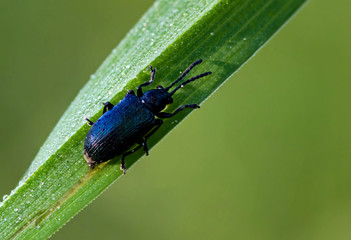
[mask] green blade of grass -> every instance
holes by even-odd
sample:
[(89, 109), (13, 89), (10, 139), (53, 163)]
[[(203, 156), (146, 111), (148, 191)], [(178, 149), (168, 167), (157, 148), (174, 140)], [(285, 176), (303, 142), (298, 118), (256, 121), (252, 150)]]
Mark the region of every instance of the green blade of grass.
[[(93, 171), (89, 170), (82, 154), (84, 140), (89, 128), (83, 117), (88, 116), (94, 121), (102, 114), (102, 102), (109, 101), (115, 104), (122, 99), (128, 89), (134, 89), (140, 84), (148, 80), (150, 76), (147, 66), (151, 64), (158, 69), (154, 85), (168, 86), (191, 62), (201, 58), (205, 61), (191, 73), (193, 75), (212, 70), (212, 75), (198, 80), (177, 92), (174, 98), (174, 103), (167, 108), (167, 112), (171, 112), (182, 104), (193, 103), (199, 104), (208, 97), (241, 66), (288, 20), (306, 0), (276, 0), (188, 1), (184, 0), (172, 1), (163, 0), (155, 3), (105, 61), (80, 92), (58, 123), (41, 149), (22, 180), (0, 206), (0, 239), (18, 238), (23, 239), (42, 239), (50, 236), (96, 197), (123, 173), (119, 168), (118, 158), (97, 166)], [(150, 149), (191, 112), (186, 110), (171, 119), (167, 119), (164, 124), (148, 141)], [(127, 169), (144, 154), (141, 150), (126, 159)]]

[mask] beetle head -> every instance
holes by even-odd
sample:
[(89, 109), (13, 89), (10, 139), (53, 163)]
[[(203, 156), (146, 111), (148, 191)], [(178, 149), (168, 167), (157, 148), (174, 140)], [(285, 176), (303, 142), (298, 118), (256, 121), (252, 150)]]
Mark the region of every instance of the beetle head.
[(198, 75), (187, 80), (183, 82), (172, 91), (170, 93), (169, 91), (172, 87), (185, 77), (193, 67), (201, 63), (202, 61), (203, 60), (199, 59), (189, 66), (181, 75), (181, 76), (167, 87), (165, 88), (159, 85), (156, 89), (150, 90), (146, 92), (145, 93), (141, 98), (142, 101), (146, 106), (149, 109), (155, 114), (161, 111), (165, 108), (167, 104), (169, 104), (173, 103), (173, 99), (172, 97), (175, 92), (189, 83), (212, 73), (213, 72), (206, 72)]
[(146, 106), (148, 108), (154, 113), (157, 113), (163, 110), (166, 106), (167, 105), (173, 103), (173, 99), (171, 94), (165, 89), (161, 86), (157, 86), (157, 89), (150, 90), (144, 93), (144, 94), (141, 98), (142, 101)]

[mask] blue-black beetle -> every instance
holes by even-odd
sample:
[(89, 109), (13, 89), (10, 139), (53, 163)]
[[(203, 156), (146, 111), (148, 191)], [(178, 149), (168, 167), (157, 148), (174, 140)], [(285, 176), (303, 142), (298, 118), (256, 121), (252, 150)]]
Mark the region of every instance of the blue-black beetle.
[[(200, 108), (197, 104), (182, 105), (172, 113), (161, 112), (167, 105), (173, 103), (172, 95), (180, 88), (189, 83), (195, 80), (211, 74), (211, 72), (206, 72), (196, 76), (187, 80), (170, 92), (167, 91), (187, 75), (192, 68), (202, 62), (201, 58), (192, 64), (182, 73), (180, 77), (169, 86), (164, 88), (160, 85), (156, 88), (143, 93), (142, 88), (151, 84), (155, 78), (156, 68), (150, 66), (151, 74), (150, 81), (142, 84), (137, 88), (137, 96), (132, 89), (126, 95), (119, 103), (115, 106), (109, 102), (104, 103), (103, 115), (94, 123), (86, 118), (88, 124), (92, 126), (86, 137), (84, 147), (84, 156), (90, 168), (93, 169), (96, 164), (104, 162), (117, 156), (122, 154), (121, 168), (125, 174), (125, 167), (124, 160), (126, 156), (134, 152), (142, 146), (147, 156), (148, 150), (147, 139), (161, 126), (163, 122), (160, 118), (169, 118), (186, 108)], [(130, 150), (134, 144), (139, 144), (136, 148)]]

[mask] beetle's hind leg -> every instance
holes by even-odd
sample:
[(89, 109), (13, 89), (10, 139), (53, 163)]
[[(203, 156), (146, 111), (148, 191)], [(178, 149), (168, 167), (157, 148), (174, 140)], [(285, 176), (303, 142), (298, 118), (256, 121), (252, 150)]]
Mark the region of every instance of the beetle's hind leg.
[(152, 72), (151, 71), (151, 76), (149, 81), (145, 83), (144, 83), (137, 87), (137, 95), (138, 97), (142, 97), (143, 95), (142, 87), (147, 86), (153, 83), (153, 81), (155, 77), (156, 72), (156, 68), (154, 68), (150, 65), (149, 67)]
[(101, 103), (104, 105), (103, 114), (108, 111), (112, 109), (114, 106), (114, 105), (109, 102), (107, 102), (103, 103), (105, 102)]

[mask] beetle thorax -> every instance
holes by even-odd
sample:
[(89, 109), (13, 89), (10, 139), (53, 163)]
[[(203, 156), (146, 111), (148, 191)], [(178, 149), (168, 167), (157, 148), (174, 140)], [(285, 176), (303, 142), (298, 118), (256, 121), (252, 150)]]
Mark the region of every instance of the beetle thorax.
[(164, 89), (155, 89), (145, 92), (144, 94), (141, 98), (142, 101), (148, 109), (150, 109), (153, 113), (157, 113), (161, 111), (165, 108), (167, 104), (169, 104), (173, 103), (173, 99), (171, 95)]

